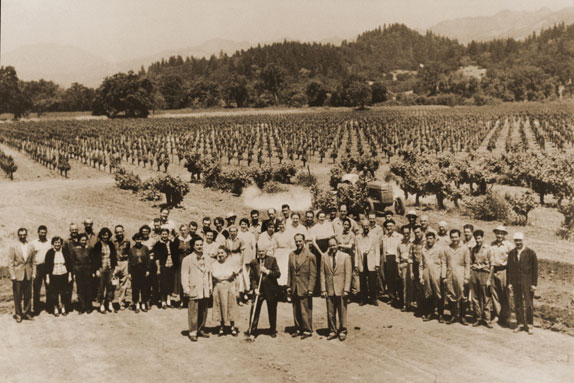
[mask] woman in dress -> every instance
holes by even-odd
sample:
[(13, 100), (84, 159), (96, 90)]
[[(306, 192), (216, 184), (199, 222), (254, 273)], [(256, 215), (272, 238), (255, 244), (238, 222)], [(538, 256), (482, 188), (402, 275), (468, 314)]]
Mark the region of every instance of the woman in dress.
[(206, 262), (210, 263), (216, 260), (218, 249), (220, 245), (215, 240), (215, 233), (210, 228), (205, 234), (205, 241), (203, 247), (203, 253), (206, 258)]
[[(249, 290), (250, 281), (249, 280), (249, 265), (252, 260), (255, 259), (256, 243), (256, 237), (249, 228), (250, 226), (249, 221), (246, 217), (240, 220), (240, 229), (237, 236), (242, 241), (244, 245), (243, 262), (243, 280), (246, 290)], [(244, 294), (243, 298), (244, 302), (247, 300), (247, 294)]]
[(245, 245), (242, 240), (238, 236), (238, 230), (236, 226), (232, 226), (228, 227), (229, 237), (225, 242), (225, 245), (229, 252), (230, 252), (229, 261), (235, 263), (235, 267), (238, 271), (239, 275), (236, 281), (236, 290), (239, 300), (238, 304), (242, 307), (244, 294), (249, 290), (249, 284), (245, 281), (244, 277), (247, 272), (245, 269), (244, 261)]
[(294, 240), (291, 232), (286, 230), (285, 223), (282, 221), (278, 221), (278, 230), (274, 236), (277, 242), (277, 247), (274, 252), (268, 255), (274, 256), (276, 258), (281, 274), (280, 278), (278, 278), (278, 282), (279, 286), (285, 287), (287, 284), (287, 269), (288, 271), (289, 254), (295, 249), (294, 244)]
[[(321, 265), (321, 254), (327, 252), (329, 239), (335, 236), (334, 230), (331, 222), (326, 220), (326, 214), (324, 211), (320, 211), (316, 214), (317, 222), (311, 228), (309, 231), (310, 240), (311, 240), (310, 250), (314, 253), (317, 258), (317, 265)], [(315, 295), (320, 294), (321, 287), (320, 286), (320, 279), (318, 276), (315, 288)]]
[(225, 335), (225, 327), (228, 326), (232, 335), (237, 336), (238, 330), (235, 324), (238, 319), (237, 297), (236, 284), (235, 280), (239, 273), (236, 262), (230, 256), (229, 250), (224, 246), (220, 246), (217, 252), (216, 261), (211, 264), (212, 274), (214, 283), (213, 298), (213, 311), (212, 309), (213, 320), (220, 323), (219, 332), (219, 336)]
[(178, 297), (179, 301), (178, 305), (180, 309), (187, 305), (184, 298), (183, 289), (181, 283), (181, 266), (184, 258), (188, 255), (193, 251), (193, 238), (190, 233), (188, 225), (182, 224), (179, 229), (179, 235), (175, 238), (174, 243), (174, 247), (176, 250), (176, 255), (178, 263), (178, 268), (175, 274), (174, 283), (174, 290), (173, 295)]
[(68, 248), (63, 246), (63, 242), (62, 238), (56, 236), (51, 239), (52, 249), (48, 250), (45, 257), (46, 273), (46, 282), (49, 287), (48, 291), (50, 295), (50, 301), (53, 308), (53, 314), (58, 317), (61, 314), (65, 316), (70, 307), (70, 300), (69, 287), (72, 282), (72, 275), (73, 269), (72, 260)]

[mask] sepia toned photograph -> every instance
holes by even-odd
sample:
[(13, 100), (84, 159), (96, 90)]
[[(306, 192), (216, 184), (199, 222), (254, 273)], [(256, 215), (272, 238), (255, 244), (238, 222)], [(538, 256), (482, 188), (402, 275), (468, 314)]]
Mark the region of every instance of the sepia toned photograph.
[(400, 382), (531, 383), (574, 382), (574, 0), (96, 0), (0, 0), (0, 382)]

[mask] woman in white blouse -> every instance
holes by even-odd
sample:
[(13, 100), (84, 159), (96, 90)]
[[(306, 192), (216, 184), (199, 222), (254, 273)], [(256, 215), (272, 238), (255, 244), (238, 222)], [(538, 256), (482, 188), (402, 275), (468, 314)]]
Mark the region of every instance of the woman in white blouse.
[(238, 330), (235, 326), (236, 321), (238, 320), (237, 295), (235, 280), (239, 272), (237, 263), (229, 257), (230, 251), (224, 246), (220, 246), (217, 251), (216, 261), (211, 264), (214, 285), (213, 294), (213, 311), (212, 309), (213, 320), (220, 322), (219, 332), (219, 336), (225, 335), (225, 326), (230, 326), (232, 336), (238, 336)]
[(73, 269), (72, 260), (68, 248), (63, 246), (63, 242), (62, 238), (56, 236), (51, 239), (52, 248), (46, 254), (45, 262), (46, 268), (46, 282), (49, 287), (50, 300), (50, 304), (53, 308), (53, 315), (58, 316), (61, 314), (65, 316), (70, 308), (70, 301), (69, 286), (72, 282), (72, 275)]

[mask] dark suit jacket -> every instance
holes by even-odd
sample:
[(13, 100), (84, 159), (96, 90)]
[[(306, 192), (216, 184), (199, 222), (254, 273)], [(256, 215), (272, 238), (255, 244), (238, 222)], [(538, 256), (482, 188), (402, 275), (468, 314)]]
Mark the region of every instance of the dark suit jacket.
[[(92, 257), (94, 268), (95, 270), (99, 270), (102, 265), (102, 242), (98, 241), (94, 246), (92, 250)], [(110, 249), (110, 264), (112, 269), (117, 266), (117, 255), (115, 247), (113, 243), (109, 240), (108, 245)]]
[[(55, 252), (53, 248), (47, 251), (45, 259), (45, 268), (46, 274), (51, 275), (53, 271), (54, 266), (54, 262)], [(73, 273), (73, 262), (72, 257), (69, 250), (67, 246), (63, 246), (61, 250), (63, 254), (65, 262), (65, 266), (68, 273)]]
[(22, 281), (25, 277), (29, 281), (36, 276), (36, 270), (35, 251), (32, 245), (28, 244), (28, 252), (25, 259), (22, 253), (20, 242), (16, 242), (9, 250), (9, 273), (12, 280)]
[(304, 247), (301, 253), (298, 255), (294, 252), (290, 253), (288, 267), (288, 286), (291, 290), (293, 294), (301, 297), (306, 296), (309, 291), (314, 291), (316, 281), (317, 273), (316, 257), (310, 251), (307, 247)]
[[(267, 301), (278, 300), (279, 288), (277, 280), (281, 274), (276, 260), (277, 259), (271, 256), (266, 256), (263, 260), (263, 264), (267, 269), (271, 271), (268, 275), (262, 275), (260, 294), (264, 296)], [(255, 259), (249, 262), (251, 290), (257, 288), (259, 282), (260, 268), (259, 260)]]
[(536, 253), (532, 249), (525, 247), (522, 252), (519, 261), (517, 255), (518, 252), (516, 248), (512, 249), (509, 253), (507, 264), (507, 284), (512, 285), (514, 289), (525, 289), (529, 292), (530, 286), (536, 286), (538, 277), (538, 265)]
[[(153, 251), (155, 259), (158, 261), (160, 266), (165, 266), (168, 255), (168, 250), (165, 242), (159, 241), (153, 246)], [(174, 241), (168, 241), (167, 243), (170, 247), (171, 256), (174, 268), (178, 268), (179, 264), (178, 249)]]
[(349, 293), (351, 288), (352, 268), (350, 256), (348, 254), (338, 250), (335, 256), (336, 266), (334, 271), (332, 267), (332, 257), (326, 253), (322, 260), (321, 286), (321, 293), (325, 292), (330, 296), (342, 296), (344, 291), (345, 292)]

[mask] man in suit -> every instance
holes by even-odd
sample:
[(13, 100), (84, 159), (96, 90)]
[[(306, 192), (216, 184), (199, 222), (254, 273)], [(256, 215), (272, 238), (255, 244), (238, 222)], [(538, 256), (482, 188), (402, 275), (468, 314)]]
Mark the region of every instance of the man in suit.
[[(347, 334), (347, 298), (350, 292), (352, 275), (352, 266), (349, 254), (338, 250), (338, 242), (336, 238), (331, 238), (328, 242), (328, 249), (327, 254), (322, 256), (322, 272), (320, 273), (322, 297), (326, 299), (328, 325), (330, 333), (327, 339), (330, 340), (334, 339), (338, 336), (341, 341), (345, 341)], [(339, 320), (339, 328), (337, 328), (336, 315), (338, 314)]]
[(536, 289), (538, 276), (538, 265), (536, 253), (531, 249), (523, 245), (524, 234), (517, 231), (514, 235), (515, 248), (509, 252), (507, 266), (507, 278), (509, 291), (514, 294), (514, 301), (518, 325), (514, 332), (518, 332), (523, 329), (532, 335), (533, 331), (533, 296)]
[(364, 221), (362, 224), (362, 232), (356, 237), (355, 256), (355, 270), (359, 273), (360, 281), (360, 290), (361, 298), (360, 305), (364, 305), (369, 302), (378, 307), (377, 296), (377, 275), (380, 269), (380, 248), (379, 243), (380, 239), (377, 234), (371, 233), (369, 223)]
[[(248, 338), (249, 342), (255, 340), (255, 332), (257, 328), (261, 309), (264, 299), (267, 303), (267, 308), (270, 327), (270, 334), (273, 339), (277, 336), (276, 326), (277, 310), (277, 306), (280, 292), (277, 280), (281, 274), (276, 260), (273, 256), (267, 255), (269, 251), (265, 249), (258, 249), (257, 254), (257, 259), (253, 260), (249, 263), (250, 280), (251, 290), (258, 296)], [(259, 292), (257, 288), (261, 282)]]
[(305, 243), (305, 236), (302, 234), (296, 234), (294, 238), (296, 248), (289, 256), (287, 290), (287, 294), (291, 296), (293, 307), (293, 313), (296, 330), (292, 336), (295, 337), (300, 335), (302, 340), (312, 336), (312, 297), (317, 275), (316, 257), (310, 251)]
[(203, 239), (197, 239), (194, 243), (194, 252), (183, 259), (181, 267), (181, 278), (184, 294), (189, 298), (188, 309), (189, 337), (192, 342), (197, 342), (198, 337), (209, 338), (209, 335), (203, 331), (205, 326), (208, 312), (209, 299), (212, 293), (213, 287), (211, 268), (208, 260), (204, 257), (203, 250)]
[[(11, 246), (9, 250), (9, 264), (8, 268), (10, 277), (12, 281), (15, 311), (14, 319), (19, 323), (24, 319), (33, 320), (31, 300), (32, 296), (32, 282), (36, 276), (36, 264), (33, 246), (27, 241), (28, 230), (24, 228), (20, 228), (17, 232), (19, 241)], [(22, 308), (22, 301), (25, 303)]]

